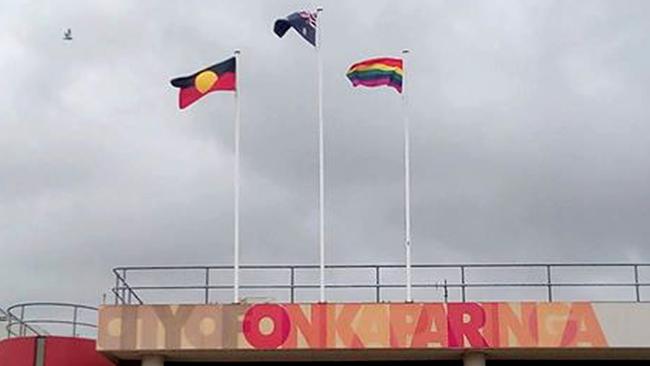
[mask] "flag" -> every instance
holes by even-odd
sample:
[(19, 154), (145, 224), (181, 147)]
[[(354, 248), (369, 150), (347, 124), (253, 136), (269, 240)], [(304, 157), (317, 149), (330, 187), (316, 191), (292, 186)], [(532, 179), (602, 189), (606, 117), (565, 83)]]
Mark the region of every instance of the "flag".
[(189, 76), (175, 78), (171, 81), (171, 85), (180, 89), (179, 96), (179, 108), (183, 109), (189, 106), (207, 94), (214, 91), (223, 90), (232, 91), (236, 89), (236, 60), (234, 56), (224, 61), (208, 67)]
[(274, 27), (274, 31), (280, 38), (284, 36), (287, 31), (292, 27), (307, 41), (313, 46), (316, 46), (316, 39), (317, 13), (311, 13), (307, 11), (302, 11), (293, 13), (285, 18), (276, 20)]
[(353, 64), (348, 70), (346, 75), (355, 87), (360, 85), (368, 87), (387, 86), (394, 88), (397, 92), (402, 93), (403, 65), (402, 59), (394, 58), (375, 58)]

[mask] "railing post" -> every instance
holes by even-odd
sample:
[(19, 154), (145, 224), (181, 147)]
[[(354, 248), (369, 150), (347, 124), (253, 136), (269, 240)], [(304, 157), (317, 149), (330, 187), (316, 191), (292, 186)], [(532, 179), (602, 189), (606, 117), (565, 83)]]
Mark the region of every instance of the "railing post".
[(204, 301), (206, 305), (209, 304), (209, 284), (210, 280), (209, 271), (210, 271), (209, 267), (206, 267), (205, 270), (205, 292), (204, 297), (205, 295)]
[(26, 330), (24, 320), (25, 305), (21, 306), (20, 317), (19, 321), (20, 321), (19, 331), (19, 335), (24, 337), (26, 334)]
[(72, 337), (76, 337), (77, 329), (77, 322), (78, 312), (78, 308), (79, 307), (75, 306), (73, 308), (73, 312), (72, 331)]
[(293, 303), (295, 302), (295, 268), (296, 267), (292, 266), (290, 268), (290, 302)]
[(375, 266), (375, 281), (376, 293), (375, 295), (376, 299), (376, 303), (379, 303), (381, 301), (380, 288), (380, 268), (377, 264), (377, 266)]
[(548, 301), (553, 303), (552, 286), (552, 280), (551, 265), (546, 265), (547, 288)]
[(118, 305), (119, 290), (119, 276), (116, 272), (115, 275), (115, 284), (114, 293), (113, 291), (115, 305)]
[(634, 270), (635, 288), (636, 298), (636, 302), (640, 302), (641, 301), (640, 294), (639, 275), (638, 265), (635, 264), (634, 266)]
[(447, 304), (448, 302), (449, 293), (448, 292), (448, 282), (446, 278), (444, 280), (443, 296), (444, 298), (444, 303)]
[[(9, 313), (6, 313), (6, 319), (7, 323), (6, 325), (7, 337), (10, 338), (12, 337), (11, 329), (12, 325), (11, 321), (11, 317)], [(0, 313), (2, 313), (1, 310)]]
[(127, 273), (126, 269), (125, 267), (122, 271), (122, 282), (123, 286), (122, 291), (122, 299), (123, 305), (126, 301), (126, 295)]
[(462, 302), (466, 302), (466, 291), (465, 272), (465, 266), (460, 265), (461, 275), (461, 286)]

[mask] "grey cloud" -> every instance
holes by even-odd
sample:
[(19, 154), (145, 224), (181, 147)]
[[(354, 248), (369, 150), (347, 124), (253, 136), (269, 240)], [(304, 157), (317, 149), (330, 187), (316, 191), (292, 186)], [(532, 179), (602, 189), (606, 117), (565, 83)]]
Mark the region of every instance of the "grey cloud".
[[(176, 111), (176, 94), (167, 80), (226, 57), (236, 48), (242, 48), (242, 260), (246, 263), (317, 263), (315, 63), (313, 51), (294, 33), (280, 40), (271, 32), (272, 20), (304, 5), (289, 1), (151, 1), (98, 1), (6, 2), (0, 15), (0, 67), (5, 83), (0, 93), (0, 249), (8, 259), (0, 268), (0, 306), (23, 300), (46, 299), (95, 303), (111, 284), (110, 267), (126, 264), (231, 263), (233, 97), (215, 93), (185, 112)], [(552, 261), (642, 261), (650, 255), (646, 243), (650, 205), (648, 70), (649, 5), (644, 1), (474, 1), (391, 1), (323, 1), (327, 175), (328, 262), (337, 263), (399, 262), (402, 257), (402, 114), (399, 96), (391, 90), (352, 89), (344, 78), (346, 67), (367, 56), (397, 54), (404, 46), (414, 50), (408, 61), (410, 112), (413, 129), (413, 248), (416, 262)], [(76, 41), (63, 43), (60, 32), (72, 26)]]

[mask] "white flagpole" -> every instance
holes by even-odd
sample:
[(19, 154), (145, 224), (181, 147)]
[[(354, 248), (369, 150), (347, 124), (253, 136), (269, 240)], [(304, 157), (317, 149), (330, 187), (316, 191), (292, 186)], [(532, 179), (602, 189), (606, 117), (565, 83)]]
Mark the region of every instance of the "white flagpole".
[(240, 92), (240, 82), (239, 84), (240, 66), (239, 61), (241, 52), (238, 48), (234, 53), (236, 65), (235, 96), (235, 110), (234, 147), (235, 151), (234, 174), (234, 272), (233, 276), (234, 280), (234, 303), (239, 303), (239, 247), (240, 235), (239, 222), (240, 216), (239, 212), (240, 172), (240, 100), (239, 96)]
[(316, 42), (317, 64), (318, 86), (318, 108), (319, 148), (319, 247), (320, 251), (319, 255), (320, 259), (320, 302), (325, 302), (325, 229), (324, 174), (324, 149), (323, 126), (323, 80), (322, 75), (323, 71), (321, 54), (320, 50), (321, 44), (321, 29), (320, 25), (321, 15), (323, 8), (319, 6), (316, 10)]
[(406, 302), (412, 302), (412, 289), (411, 266), (411, 224), (410, 201), (410, 126), (408, 112), (407, 86), (406, 82), (407, 78), (406, 74), (406, 55), (410, 52), (407, 48), (402, 51), (403, 72), (402, 83), (402, 95), (404, 119), (404, 151), (405, 197), (405, 240), (406, 262)]

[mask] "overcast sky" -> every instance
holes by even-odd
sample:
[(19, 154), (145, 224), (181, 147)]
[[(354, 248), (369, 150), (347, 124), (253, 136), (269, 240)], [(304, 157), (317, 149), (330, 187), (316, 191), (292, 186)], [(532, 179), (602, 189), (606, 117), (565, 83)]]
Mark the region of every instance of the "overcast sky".
[[(168, 80), (230, 57), (235, 47), (243, 50), (239, 71), (242, 100), (241, 260), (246, 264), (317, 264), (317, 176), (316, 67), (314, 50), (293, 31), (280, 40), (272, 33), (273, 20), (300, 9), (322, 5), (326, 161), (327, 263), (401, 263), (403, 259), (403, 206), (402, 113), (399, 95), (391, 89), (352, 89), (344, 74), (351, 63), (373, 56), (398, 56), (402, 47), (413, 49), (407, 63), (412, 135), (413, 254), (415, 263), (463, 262), (616, 261), (650, 261), (650, 1), (494, 1), (246, 1), (158, 0), (28, 1), (0, 0), (0, 214), (0, 307), (19, 301), (58, 300), (97, 304), (112, 283), (111, 268), (118, 265), (155, 264), (230, 264), (232, 260), (233, 186), (233, 98), (231, 93), (214, 93), (184, 111), (177, 110), (177, 93)], [(63, 42), (63, 29), (72, 28), (75, 41)]]

